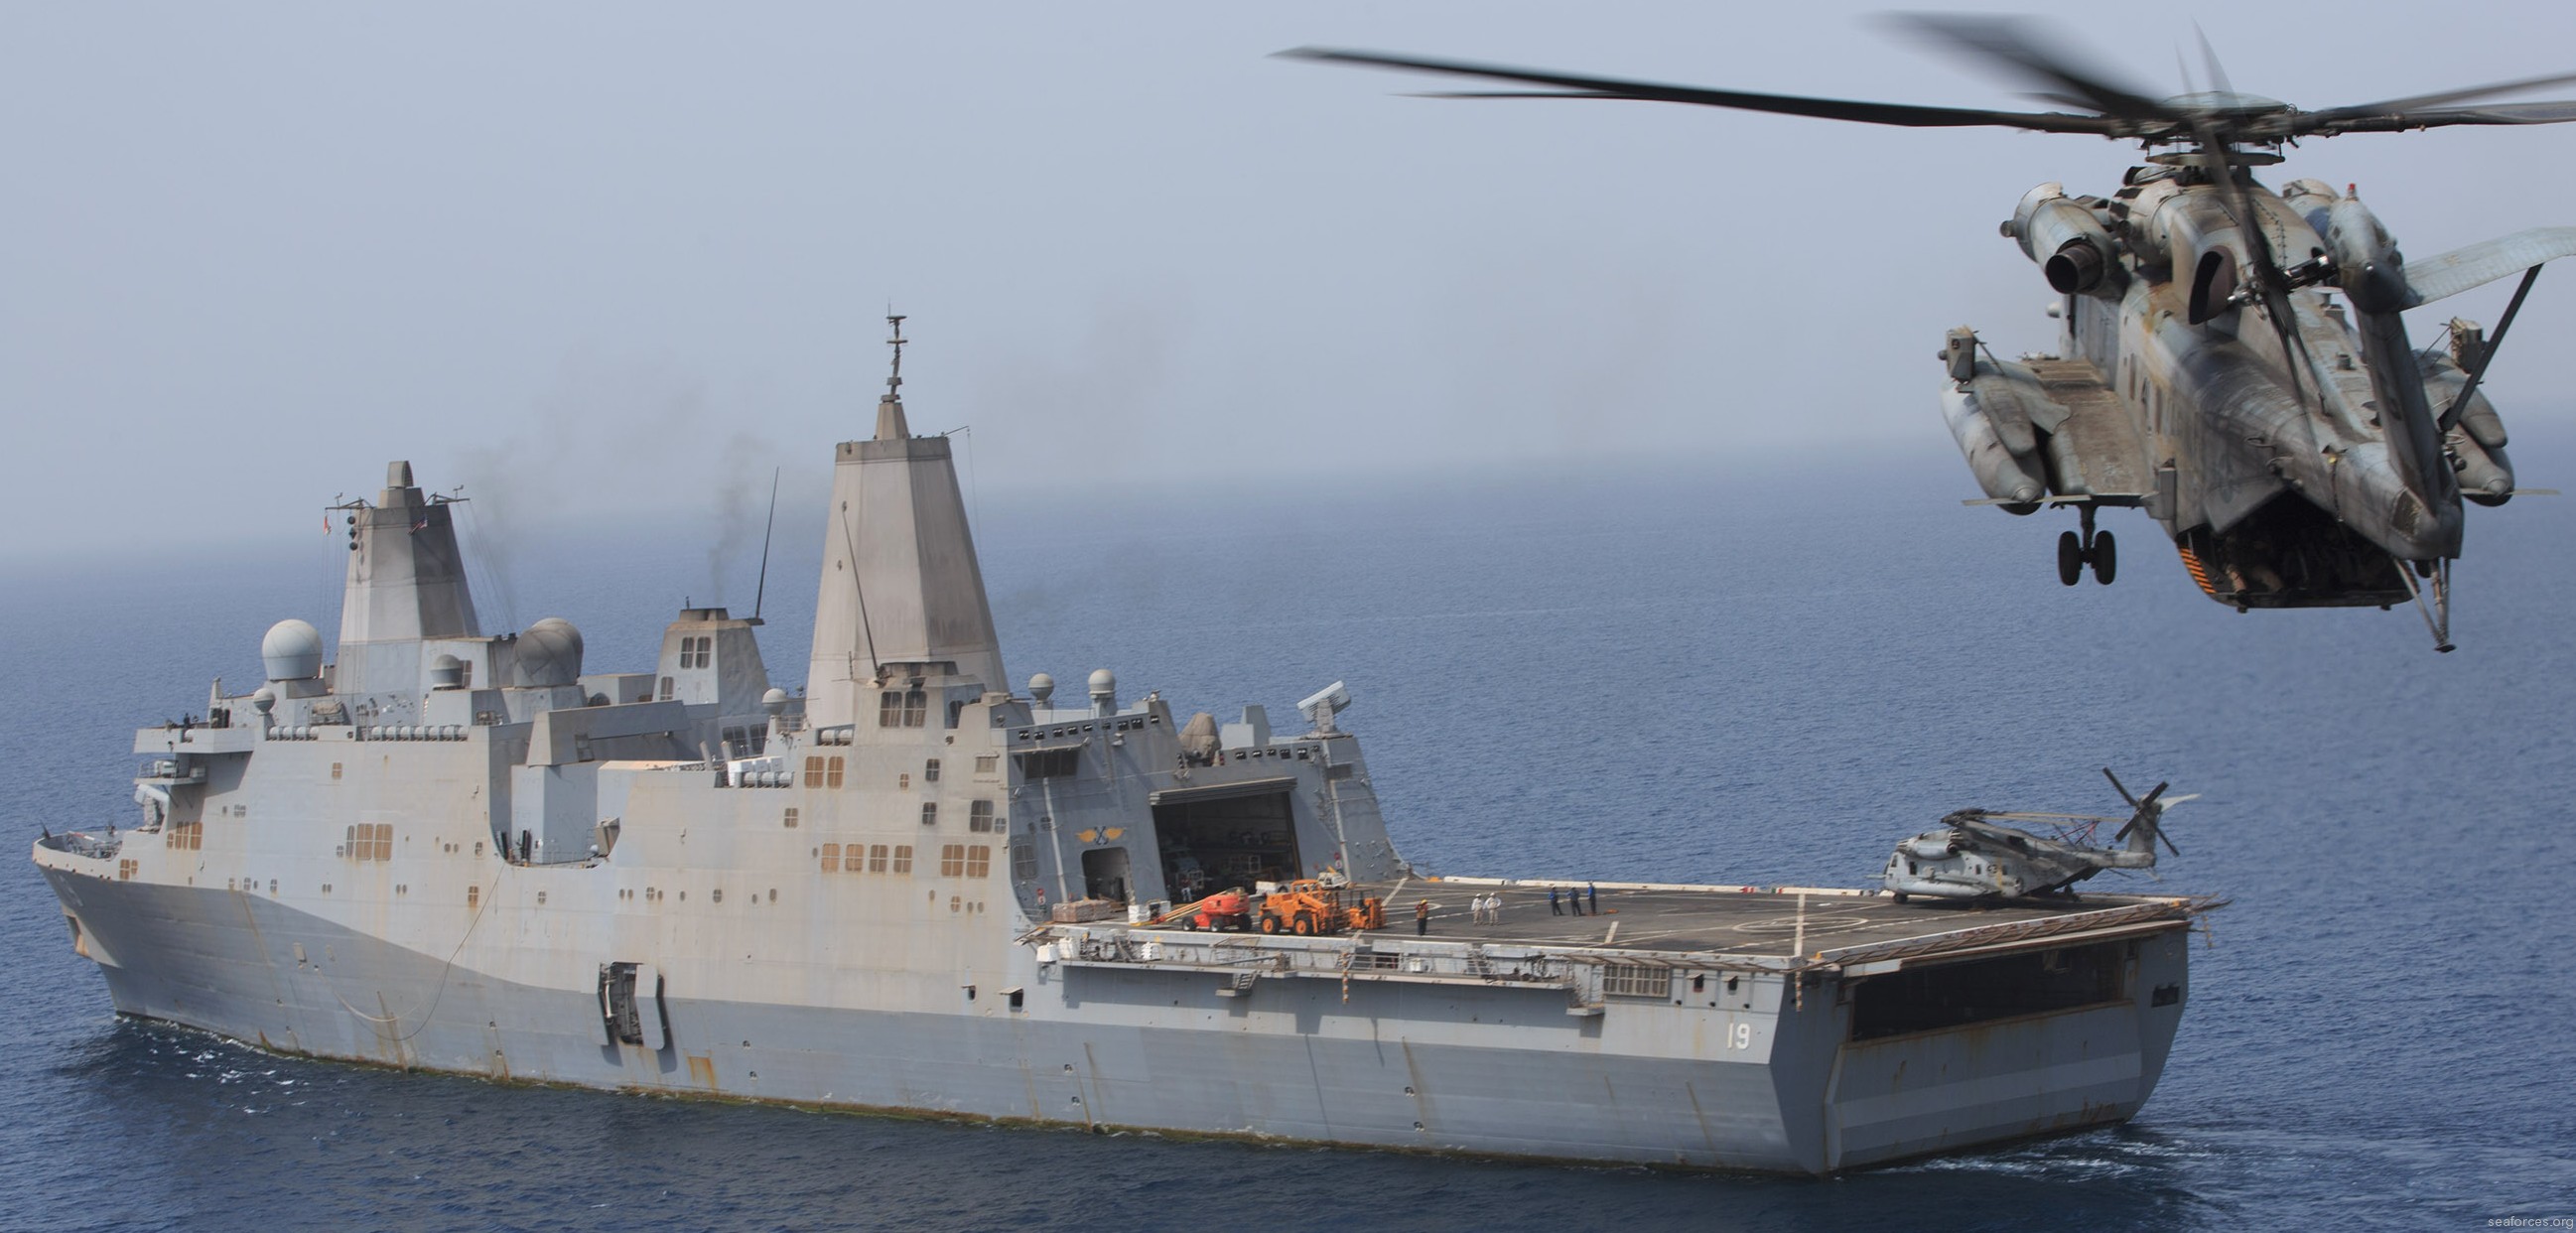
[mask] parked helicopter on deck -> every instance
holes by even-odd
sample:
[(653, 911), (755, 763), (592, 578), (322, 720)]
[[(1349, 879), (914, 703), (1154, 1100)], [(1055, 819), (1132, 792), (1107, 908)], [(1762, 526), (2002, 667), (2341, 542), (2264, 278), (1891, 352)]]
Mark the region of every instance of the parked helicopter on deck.
[[(1945, 419), (1990, 503), (2017, 514), (2072, 505), (2081, 526), (2060, 535), (2056, 565), (2062, 583), (2116, 577), (2116, 542), (2095, 523), (2101, 507), (2140, 507), (2164, 528), (2191, 579), (2212, 599), (2238, 609), (2417, 604), (2440, 650), (2448, 652), (2452, 564), (2462, 555), (2464, 502), (2501, 506), (2518, 493), (2503, 423), (2479, 387), (2543, 263), (2576, 253), (2576, 226), (2540, 227), (2410, 263), (2355, 189), (2296, 179), (2275, 193), (2251, 176), (2300, 139), (2452, 126), (2547, 124), (2576, 120), (2576, 101), (2485, 103), (2495, 96), (2576, 82), (2576, 74), (2525, 79), (2315, 111), (2232, 90), (2211, 54), (2211, 90), (2152, 98), (1998, 18), (1916, 15), (1902, 21), (2079, 111), (2009, 112), (1748, 93), (1365, 51), (1295, 48), (1288, 57), (1506, 81), (1545, 89), (1440, 95), (1660, 101), (1918, 128), (1999, 127), (2138, 141), (2148, 154), (2109, 196), (2071, 196), (2055, 182), (2031, 189), (2004, 227), (2061, 297), (2058, 353), (2006, 361), (1963, 326), (1943, 340)], [(2491, 336), (2475, 322), (2451, 320), (2444, 346), (2415, 350), (2400, 313), (2516, 273), (2523, 279)]]
[[(2133, 811), (2106, 847), (2089, 842), (2095, 827), (2123, 820), (2107, 816), (1966, 809), (1944, 816), (1939, 827), (1899, 842), (1882, 873), (1882, 884), (1899, 903), (1911, 896), (1983, 901), (2053, 894), (2073, 894), (2072, 886), (2107, 869), (2153, 870), (2159, 844), (2179, 856), (2180, 852), (2161, 832), (2164, 811), (2194, 796), (2164, 797), (2169, 784), (2160, 782), (2142, 797), (2132, 795), (2107, 767), (2102, 771)], [(2010, 820), (2049, 824), (2058, 831), (2054, 838), (1999, 824)]]

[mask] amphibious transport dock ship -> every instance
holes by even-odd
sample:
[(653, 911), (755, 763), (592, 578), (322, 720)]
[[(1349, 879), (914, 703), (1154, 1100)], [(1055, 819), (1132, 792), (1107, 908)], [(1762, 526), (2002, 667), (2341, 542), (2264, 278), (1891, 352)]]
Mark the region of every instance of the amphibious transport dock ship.
[(650, 671), (589, 673), (579, 631), (555, 618), (503, 635), (480, 629), (446, 504), (395, 462), (377, 499), (344, 507), (350, 550), (336, 656), (298, 619), (268, 631), (263, 685), (210, 698), (205, 718), (137, 733), (139, 820), (43, 838), (33, 852), (120, 1013), (203, 1028), (280, 1052), (491, 1077), (1076, 1126), (1140, 1128), (1418, 1150), (1815, 1173), (2126, 1119), (2153, 1091), (2185, 1005), (2189, 899), (2094, 896), (1966, 909), (1850, 891), (1599, 883), (1573, 903), (1579, 869), (1532, 882), (1416, 877), (1390, 841), (1357, 740), (1335, 724), (1347, 694), (1327, 689), (1276, 730), (1260, 706), (1225, 724), (1093, 674), (1079, 703), (1060, 705), (1044, 675), (1009, 690), (946, 439), (912, 435), (891, 383), (870, 439), (837, 445), (810, 660), (801, 694), (772, 687), (750, 621), (711, 607), (678, 614)]

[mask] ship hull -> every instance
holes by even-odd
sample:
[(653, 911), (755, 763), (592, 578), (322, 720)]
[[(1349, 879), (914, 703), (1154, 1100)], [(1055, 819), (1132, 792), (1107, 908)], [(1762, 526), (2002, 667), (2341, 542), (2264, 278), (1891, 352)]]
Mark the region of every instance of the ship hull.
[[(2137, 941), (2118, 1000), (1960, 1027), (1853, 1041), (1850, 1008), (1833, 981), (1757, 984), (1737, 1018), (1687, 1018), (1655, 1001), (1569, 1015), (1561, 990), (1285, 979), (1239, 988), (1186, 973), (1029, 965), (1012, 989), (959, 987), (954, 1012), (772, 1002), (667, 987), (647, 1004), (649, 1045), (613, 1041), (595, 989), (550, 987), (459, 964), (248, 891), (130, 882), (49, 866), (81, 952), (99, 963), (118, 1013), (204, 1029), (276, 1052), (488, 1078), (1097, 1129), (1129, 1129), (1489, 1156), (1814, 1174), (2124, 1121), (2150, 1096), (2180, 1017), (2180, 999), (2149, 994), (2181, 987), (2186, 956), (2180, 927)], [(1753, 1022), (1752, 1049), (1729, 1049), (1725, 1024)]]

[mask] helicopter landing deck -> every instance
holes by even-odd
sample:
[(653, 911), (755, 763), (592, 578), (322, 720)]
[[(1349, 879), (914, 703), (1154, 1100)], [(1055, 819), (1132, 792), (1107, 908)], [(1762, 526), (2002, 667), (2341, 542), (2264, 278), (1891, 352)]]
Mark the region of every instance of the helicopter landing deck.
[[(1227, 933), (1237, 944), (1337, 951), (1389, 942), (1469, 945), (1612, 957), (1686, 956), (1721, 966), (1784, 968), (1944, 956), (2058, 939), (2181, 927), (2209, 904), (2186, 898), (2109, 895), (2015, 900), (1975, 905), (1918, 899), (1901, 904), (1887, 894), (1851, 890), (1405, 879), (1356, 883), (1344, 893), (1346, 903), (1371, 895), (1384, 902), (1385, 928), (1333, 937), (1293, 938)], [(1184, 920), (1156, 926), (1106, 922), (1039, 930), (1061, 940), (1190, 931)], [(1417, 904), (1430, 905), (1423, 932), (1416, 933)], [(1491, 915), (1477, 909), (1475, 899), (1499, 900)]]
[[(1634, 887), (1597, 886), (1597, 898), (1585, 894), (1580, 917), (1566, 895), (1560, 893), (1552, 915), (1548, 886), (1442, 880), (1363, 886), (1360, 892), (1384, 897), (1388, 933), (1411, 937), (1416, 900), (1433, 904), (1428, 936), (1442, 940), (1639, 952), (1682, 952), (1778, 958), (1862, 950), (1915, 942), (1932, 951), (1988, 944), (1995, 926), (2026, 934), (2077, 932), (2156, 919), (2182, 920), (2189, 914), (2183, 899), (2099, 895), (1975, 906), (1919, 900), (1901, 904), (1884, 894), (1831, 890)], [(1477, 922), (1469, 900), (1482, 896), (1500, 897), (1499, 919)]]

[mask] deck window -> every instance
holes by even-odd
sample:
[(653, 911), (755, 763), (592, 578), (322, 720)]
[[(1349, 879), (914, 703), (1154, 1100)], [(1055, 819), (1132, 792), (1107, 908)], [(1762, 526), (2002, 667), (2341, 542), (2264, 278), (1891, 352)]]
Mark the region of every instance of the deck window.
[(1016, 755), (1024, 779), (1036, 779), (1070, 777), (1079, 771), (1080, 748), (1064, 748)]
[(1609, 964), (1603, 968), (1603, 991), (1605, 995), (1662, 999), (1669, 995), (1671, 988), (1671, 975), (1669, 969), (1648, 965)]

